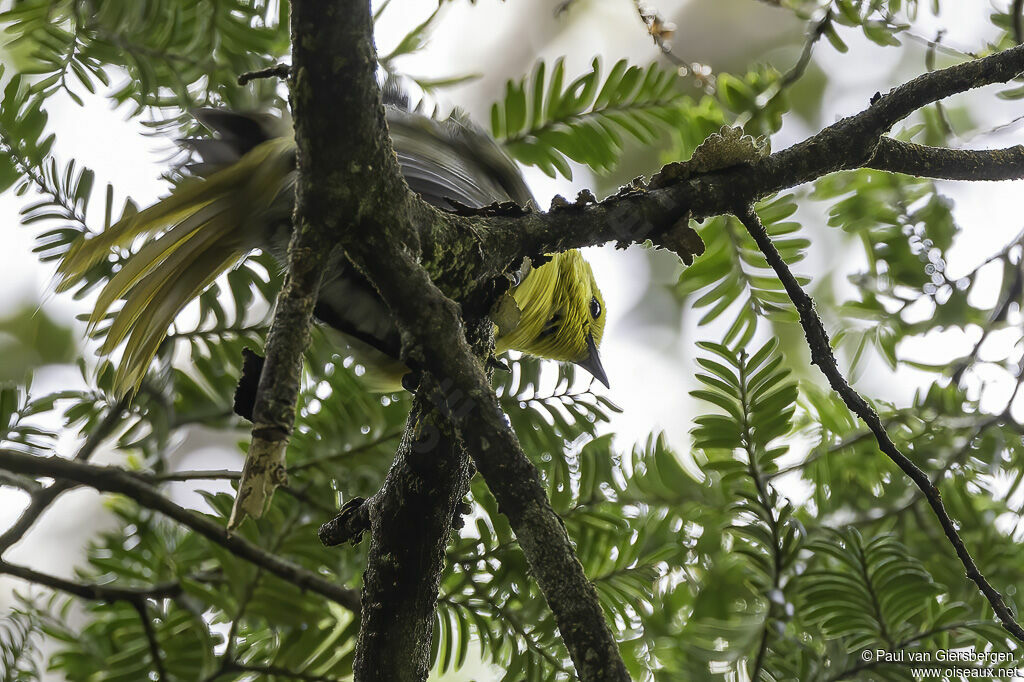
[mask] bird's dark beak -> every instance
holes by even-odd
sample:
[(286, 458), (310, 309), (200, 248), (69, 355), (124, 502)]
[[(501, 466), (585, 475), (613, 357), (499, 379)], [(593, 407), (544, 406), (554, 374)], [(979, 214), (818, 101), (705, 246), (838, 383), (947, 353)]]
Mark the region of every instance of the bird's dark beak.
[(605, 371), (602, 365), (596, 344), (595, 343), (592, 334), (588, 332), (586, 336), (586, 340), (589, 351), (588, 357), (575, 363), (589, 372), (600, 382), (607, 387), (610, 388), (609, 382)]

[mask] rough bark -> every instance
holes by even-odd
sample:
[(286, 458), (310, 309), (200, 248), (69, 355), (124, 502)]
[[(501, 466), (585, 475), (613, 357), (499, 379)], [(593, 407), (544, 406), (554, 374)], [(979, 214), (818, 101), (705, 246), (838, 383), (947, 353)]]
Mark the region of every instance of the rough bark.
[(367, 501), (370, 537), (367, 568), (363, 576), (361, 626), (353, 668), (356, 679), (369, 681), (426, 680), (431, 665), (430, 648), (436, 604), (447, 544), (453, 530), (453, 520), (468, 489), (472, 465), (451, 425), (427, 398), (425, 390), (416, 398), (407, 422), (408, 426), (394, 463), (379, 493)]
[[(924, 74), (876, 98), (864, 110), (834, 123), (799, 143), (754, 163), (698, 174), (676, 182), (666, 181), (670, 174), (655, 174), (649, 186), (628, 189), (599, 202), (584, 202), (539, 213), (447, 217), (465, 231), (471, 227), (482, 235), (481, 253), (486, 254), (482, 267), (496, 270), (524, 255), (557, 252), (614, 241), (623, 246), (640, 242), (669, 230), (687, 212), (696, 220), (734, 212), (772, 194), (838, 171), (867, 167), (929, 177), (980, 180), (1017, 178), (1024, 175), (1024, 154), (1019, 147), (1002, 150), (949, 150), (905, 144), (882, 137), (891, 127), (920, 108), (953, 95), (995, 83), (1006, 82), (1024, 72), (1024, 45), (993, 55)], [(951, 153), (968, 166), (953, 175), (949, 164), (938, 161)]]
[[(401, 175), (387, 135), (380, 95), (374, 76), (376, 61), (368, 2), (294, 2), (292, 18), (293, 43), (292, 100), (299, 154), (299, 177), (296, 216), (300, 230), (328, 235), (331, 241), (318, 244), (325, 251), (338, 242), (346, 246), (369, 235), (378, 236), (417, 256), (421, 253), (419, 235), (409, 227), (421, 221), (427, 207), (410, 193)], [(457, 508), (468, 489), (471, 465), (448, 417), (448, 405), (431, 401), (430, 378), (424, 378), (408, 419), (406, 432), (382, 489), (348, 514), (368, 524), (371, 537), (362, 595), (362, 622), (353, 665), (356, 681), (425, 680), (430, 669), (430, 645), (443, 561)], [(493, 345), (490, 324), (477, 320), (477, 358), (486, 357)]]
[[(484, 371), (484, 358), (468, 346), (465, 330), (481, 320), (463, 320), (463, 310), (436, 287), (430, 273), (446, 284), (446, 292), (464, 302), (473, 295), (472, 284), (486, 284), (496, 273), (476, 270), (468, 256), (480, 248), (473, 230), (452, 229), (443, 216), (410, 193), (401, 176), (386, 131), (379, 90), (374, 79), (375, 63), (369, 3), (317, 2), (306, 0), (293, 4), (292, 104), (299, 150), (299, 210), (303, 222), (334, 235), (350, 261), (372, 281), (398, 322), (403, 342), (402, 360), (416, 372), (427, 371), (428, 395), (455, 426), (517, 534), (535, 575), (553, 610), (580, 677), (585, 680), (624, 680), (629, 679), (594, 589), (585, 576), (563, 525), (549, 504), (539, 476), (506, 423)], [(396, 658), (417, 650), (421, 642), (406, 642), (402, 650), (386, 652)], [(429, 626), (413, 630), (417, 637), (429, 632)], [(381, 571), (381, 565), (370, 565), (368, 572)]]

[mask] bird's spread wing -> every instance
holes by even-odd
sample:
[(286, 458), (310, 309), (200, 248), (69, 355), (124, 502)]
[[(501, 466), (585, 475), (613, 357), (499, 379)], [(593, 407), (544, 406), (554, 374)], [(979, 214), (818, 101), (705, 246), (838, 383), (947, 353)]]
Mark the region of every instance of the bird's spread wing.
[[(58, 268), (58, 291), (70, 288), (92, 267), (116, 249), (130, 249), (143, 240), (143, 244), (103, 288), (90, 322), (93, 327), (105, 318), (118, 298), (125, 300), (110, 328), (100, 352), (109, 353), (124, 342), (125, 348), (115, 384), (123, 392), (137, 388), (169, 326), (182, 308), (211, 282), (247, 252), (257, 247), (269, 251), (284, 264), (294, 197), (295, 149), (289, 121), (273, 116), (202, 108), (193, 115), (217, 136), (213, 139), (187, 139), (180, 143), (201, 158), (183, 168), (192, 175), (180, 183), (170, 195), (149, 208), (125, 218), (102, 233), (76, 243)], [(386, 88), (387, 119), (400, 167), (411, 189), (436, 206), (449, 209), (452, 201), (475, 207), (511, 200), (526, 206), (533, 200), (516, 167), (492, 139), (458, 113), (443, 122), (410, 110), (404, 100)], [(315, 314), (323, 321), (364, 345), (394, 359), (399, 355), (400, 339), (390, 314), (372, 286), (340, 255), (334, 257), (322, 287)]]

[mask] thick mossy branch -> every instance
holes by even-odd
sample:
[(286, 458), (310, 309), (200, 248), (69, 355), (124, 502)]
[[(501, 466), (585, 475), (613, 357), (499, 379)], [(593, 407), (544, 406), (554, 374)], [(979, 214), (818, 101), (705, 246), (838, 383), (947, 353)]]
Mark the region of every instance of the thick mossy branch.
[[(452, 222), (466, 221), (482, 234), (487, 266), (496, 269), (525, 255), (556, 252), (614, 241), (619, 243), (640, 242), (664, 233), (689, 211), (694, 220), (728, 213), (775, 193), (837, 171), (866, 167), (931, 177), (976, 180), (1017, 178), (1024, 175), (1024, 153), (1018, 148), (990, 152), (943, 150), (904, 143), (882, 137), (891, 127), (920, 108), (949, 96), (991, 84), (1009, 81), (1024, 71), (1024, 45), (923, 75), (876, 98), (865, 110), (839, 121), (802, 142), (752, 163), (698, 173), (677, 182), (664, 184), (656, 174), (649, 189), (637, 183), (594, 205), (557, 208), (548, 212), (513, 216), (449, 217)], [(965, 167), (953, 169), (954, 159)]]
[(751, 206), (736, 213), (779, 278), (797, 310), (811, 353), (811, 363), (817, 366), (849, 409), (863, 420), (876, 439), (880, 450), (910, 478), (926, 498), (969, 578), (976, 584), (1007, 631), (1019, 641), (1024, 642), (1024, 629), (1016, 621), (1001, 595), (988, 581), (980, 571), (959, 535), (956, 525), (944, 507), (938, 488), (916, 464), (901, 452), (889, 436), (880, 418), (872, 407), (847, 381), (840, 371), (831, 347), (829, 337), (810, 297), (803, 289), (775, 247), (765, 228)]
[[(376, 60), (369, 3), (302, 0), (292, 3), (292, 108), (295, 121), (299, 171), (295, 219), (297, 236), (326, 254), (339, 245), (347, 258), (381, 290), (392, 282), (387, 263), (393, 258), (434, 261), (438, 272), (462, 270), (460, 251), (472, 248), (467, 239), (441, 239), (438, 247), (432, 239), (435, 213), (406, 187), (388, 136), (380, 92), (375, 78)], [(398, 454), (381, 490), (341, 520), (346, 528), (324, 527), (322, 537), (340, 529), (352, 539), (368, 523), (371, 539), (363, 582), (361, 624), (353, 667), (356, 680), (426, 680), (430, 666), (430, 647), (436, 600), (455, 511), (467, 489), (472, 468), (444, 406), (430, 402), (430, 390), (419, 391)], [(401, 288), (396, 297), (415, 305), (418, 289)], [(317, 283), (310, 280), (301, 283), (303, 294), (314, 297)], [(490, 340), (476, 354), (485, 358), (494, 342)], [(401, 321), (392, 295), (383, 297)], [(476, 327), (492, 335), (484, 320), (477, 321)], [(424, 365), (406, 358), (410, 368)], [(461, 323), (458, 337), (466, 343)], [(265, 387), (272, 387), (264, 370)]]
[(367, 236), (366, 242), (351, 256), (364, 267), (401, 324), (407, 362), (428, 372), (438, 381), (432, 399), (446, 407), (471, 457), (515, 532), (529, 565), (555, 616), (559, 629), (581, 680), (629, 680), (594, 589), (578, 561), (564, 525), (551, 507), (537, 470), (526, 457), (514, 432), (510, 429), (484, 371), (484, 365), (467, 344), (459, 308), (436, 287), (422, 267), (390, 241)]
[(452, 426), (427, 399), (427, 391), (420, 390), (407, 420), (407, 429), (392, 466), (380, 491), (364, 503), (369, 521), (370, 541), (366, 570), (363, 575), (362, 620), (353, 668), (357, 680), (425, 680), (431, 665), (430, 644), (446, 549), (453, 529), (453, 520), (462, 499), (468, 491), (472, 465)]
[[(435, 406), (443, 422), (452, 423), (515, 530), (534, 574), (548, 600), (581, 680), (629, 680), (596, 594), (575, 555), (564, 526), (551, 507), (539, 477), (507, 423), (485, 373), (485, 356), (468, 345), (461, 309), (446, 293), (464, 302), (471, 293), (449, 285), (442, 294), (430, 276), (457, 267), (466, 282), (496, 274), (482, 269), (484, 259), (475, 231), (466, 224), (453, 225), (408, 191), (391, 150), (376, 82), (369, 3), (317, 2), (305, 0), (293, 4), (293, 109), (299, 153), (299, 230), (325, 226), (349, 259), (374, 284), (399, 324), (403, 345), (402, 359), (415, 371), (428, 372), (419, 389)], [(362, 636), (356, 660), (366, 661), (365, 675), (382, 656), (414, 658), (421, 642), (403, 641), (400, 650), (366, 650)], [(390, 584), (384, 592), (368, 580), (363, 602), (391, 599), (391, 592), (403, 593), (407, 588)], [(421, 237), (440, 226), (447, 230), (446, 249), (423, 249)], [(384, 571), (379, 562), (394, 556), (372, 558), (368, 571)], [(428, 624), (415, 632), (417, 639), (431, 631)], [(424, 553), (434, 543), (420, 540)], [(411, 618), (423, 618), (418, 611), (405, 614)], [(470, 328), (484, 320), (468, 320)], [(366, 615), (362, 627), (372, 626)], [(373, 642), (370, 630), (365, 643)]]
[(898, 141), (888, 137), (882, 137), (875, 154), (865, 167), (880, 170), (896, 172), (917, 176), (953, 180), (980, 181), (995, 181), (1024, 179), (1024, 144), (997, 150), (964, 150), (933, 147)]
[(359, 597), (355, 591), (339, 586), (310, 571), (266, 551), (239, 536), (229, 533), (219, 524), (207, 517), (179, 506), (164, 496), (155, 488), (143, 482), (132, 472), (115, 467), (92, 465), (56, 457), (42, 457), (0, 450), (0, 468), (11, 472), (38, 477), (49, 477), (61, 482), (69, 481), (105, 492), (122, 494), (144, 507), (161, 513), (238, 556), (303, 589), (315, 592), (355, 612), (359, 611)]
[[(279, 295), (266, 347), (266, 357), (253, 408), (252, 442), (229, 525), (234, 528), (247, 516), (260, 517), (275, 488), (285, 482), (284, 454), (294, 421), (303, 354), (309, 343), (309, 332), (319, 285), (332, 259), (341, 257), (334, 247), (351, 227), (403, 209), (403, 225), (414, 224), (409, 213), (418, 205), (402, 178), (386, 129), (383, 106), (375, 78), (376, 57), (370, 19), (344, 2), (296, 2), (291, 16), (293, 55), (289, 81), (296, 136), (298, 173), (292, 235), (289, 247), (286, 281)], [(329, 106), (317, 111), (316, 95), (329, 87), (325, 81), (344, 81), (344, 87), (334, 89)], [(316, 153), (324, 141), (331, 140), (336, 156)], [(377, 223), (375, 229), (386, 229), (389, 225)], [(345, 211), (330, 210), (344, 205)]]

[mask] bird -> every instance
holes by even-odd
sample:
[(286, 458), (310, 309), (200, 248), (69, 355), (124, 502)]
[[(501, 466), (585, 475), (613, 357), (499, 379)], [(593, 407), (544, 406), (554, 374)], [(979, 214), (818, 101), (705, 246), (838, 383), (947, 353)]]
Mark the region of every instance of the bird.
[[(180, 140), (193, 159), (182, 167), (183, 178), (168, 195), (147, 208), (125, 217), (102, 232), (81, 237), (72, 244), (57, 268), (57, 291), (69, 290), (115, 249), (135, 249), (102, 288), (89, 320), (90, 333), (109, 316), (117, 300), (122, 300), (98, 352), (106, 356), (125, 345), (114, 379), (115, 392), (124, 395), (135, 394), (177, 314), (220, 275), (256, 249), (271, 253), (284, 268), (291, 224), (296, 174), (296, 145), (288, 116), (205, 107), (191, 113), (213, 136)], [(435, 207), (449, 210), (459, 205), (477, 208), (508, 200), (525, 207), (535, 203), (518, 167), (491, 136), (456, 109), (444, 119), (410, 106), (406, 97), (385, 89), (385, 116), (400, 169), (410, 189)], [(580, 366), (608, 387), (599, 351), (606, 320), (605, 303), (590, 265), (576, 249), (550, 255), (533, 267), (528, 258), (515, 276), (510, 292), (520, 312), (518, 323), (497, 329), (495, 355), (511, 350)], [(408, 370), (400, 361), (400, 337), (396, 323), (373, 287), (338, 250), (330, 256), (313, 313), (366, 369), (361, 382), (369, 391), (390, 392), (399, 389)]]

